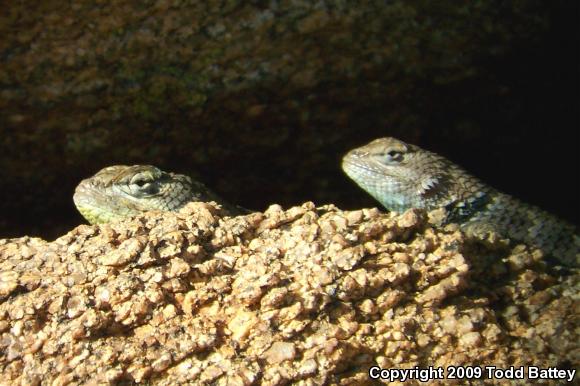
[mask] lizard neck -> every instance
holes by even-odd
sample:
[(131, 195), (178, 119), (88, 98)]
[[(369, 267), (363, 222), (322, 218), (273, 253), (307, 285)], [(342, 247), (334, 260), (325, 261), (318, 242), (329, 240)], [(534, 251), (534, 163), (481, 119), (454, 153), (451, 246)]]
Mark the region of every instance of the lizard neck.
[(499, 192), (482, 182), (477, 178), (471, 175), (463, 169), (451, 163), (448, 175), (452, 176), (447, 195), (447, 201), (440, 203), (439, 207), (444, 207), (448, 213), (447, 222), (465, 223), (483, 211), (487, 211), (497, 197)]

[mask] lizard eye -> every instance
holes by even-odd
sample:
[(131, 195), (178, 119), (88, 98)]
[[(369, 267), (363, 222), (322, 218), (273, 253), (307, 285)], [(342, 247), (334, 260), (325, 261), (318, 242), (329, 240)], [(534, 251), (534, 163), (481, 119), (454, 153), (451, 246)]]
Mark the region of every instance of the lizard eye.
[(153, 179), (149, 176), (144, 174), (137, 174), (131, 179), (130, 184), (135, 185), (142, 187), (149, 183), (151, 183)]
[(138, 179), (138, 180), (132, 182), (136, 185), (140, 187), (143, 187), (147, 182), (148, 184), (148, 182), (142, 179)]
[(395, 150), (389, 150), (376, 155), (380, 163), (389, 164), (397, 163), (403, 160), (404, 156), (403, 152)]
[(138, 174), (130, 181), (131, 190), (137, 193), (150, 194), (154, 194), (159, 191), (159, 187), (157, 183), (152, 176), (148, 175)]

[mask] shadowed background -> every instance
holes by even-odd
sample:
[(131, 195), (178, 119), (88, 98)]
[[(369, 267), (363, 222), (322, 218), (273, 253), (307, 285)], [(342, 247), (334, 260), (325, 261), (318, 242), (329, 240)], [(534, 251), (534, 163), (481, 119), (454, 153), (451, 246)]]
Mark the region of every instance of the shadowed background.
[(74, 4), (24, 1), (3, 5), (0, 21), (0, 237), (31, 235), (53, 238), (84, 222), (73, 206), (72, 193), (77, 183), (107, 165), (145, 163), (199, 178), (228, 201), (260, 211), (274, 202), (287, 206), (311, 200), (318, 204), (333, 203), (344, 209), (378, 205), (340, 172), (340, 158), (347, 150), (380, 136), (395, 136), (447, 156), (497, 188), (579, 223), (578, 187), (579, 67), (578, 3), (565, 1), (371, 1), (362, 6), (353, 1), (157, 1), (78, 2)]

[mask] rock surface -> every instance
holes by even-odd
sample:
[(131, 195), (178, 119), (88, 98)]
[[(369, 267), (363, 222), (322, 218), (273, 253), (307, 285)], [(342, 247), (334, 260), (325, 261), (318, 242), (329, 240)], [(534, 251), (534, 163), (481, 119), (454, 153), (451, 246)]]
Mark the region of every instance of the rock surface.
[(482, 245), (468, 239), (453, 226), (433, 231), (422, 211), (409, 211), (401, 215), (380, 213), (376, 208), (345, 212), (330, 206), (316, 208), (311, 202), (285, 211), (275, 204), (264, 212), (228, 218), (213, 204), (191, 203), (177, 213), (152, 212), (122, 222), (96, 226), (81, 225), (53, 242), (28, 237), (0, 240), (0, 368), (3, 384), (110, 384), (122, 382), (149, 382), (155, 384), (191, 383), (225, 385), (277, 385), (292, 381), (301, 384), (372, 384), (367, 374), (369, 366), (396, 367), (466, 365), (493, 365), (503, 368), (526, 365), (580, 368), (578, 273), (558, 274), (543, 262), (541, 254), (521, 246), (510, 248), (500, 242)]

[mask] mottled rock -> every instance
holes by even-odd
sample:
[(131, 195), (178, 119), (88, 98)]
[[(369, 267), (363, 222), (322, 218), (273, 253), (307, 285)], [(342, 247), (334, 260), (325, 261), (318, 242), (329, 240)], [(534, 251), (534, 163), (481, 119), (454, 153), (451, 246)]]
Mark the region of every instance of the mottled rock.
[(152, 212), (120, 222), (96, 226), (80, 226), (51, 243), (28, 237), (0, 240), (0, 370), (5, 384), (33, 384), (141, 382), (155, 384), (193, 383), (278, 385), (293, 381), (302, 384), (369, 384), (368, 369), (375, 364), (385, 368), (466, 365), (579, 367), (578, 272), (554, 273), (536, 252), (522, 245), (511, 250), (504, 245), (491, 246), (469, 239), (455, 227), (434, 230), (421, 210), (400, 214), (381, 214), (374, 210), (343, 212), (333, 206), (317, 207), (311, 202), (287, 210), (273, 205), (266, 212), (228, 218), (213, 204), (191, 203), (177, 213)]

